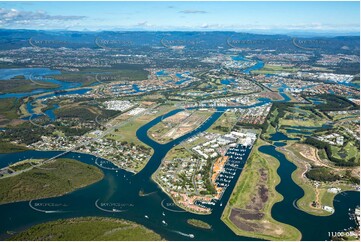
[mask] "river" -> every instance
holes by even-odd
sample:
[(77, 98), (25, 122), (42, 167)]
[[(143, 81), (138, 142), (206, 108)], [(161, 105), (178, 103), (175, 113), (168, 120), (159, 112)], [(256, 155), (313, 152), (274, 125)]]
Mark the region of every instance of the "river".
[[(155, 152), (143, 170), (136, 175), (122, 170), (112, 170), (101, 168), (105, 175), (104, 179), (96, 183), (60, 197), (45, 199), (29, 202), (22, 202), (0, 205), (1, 218), (0, 223), (0, 239), (8, 238), (7, 231), (19, 231), (32, 225), (61, 218), (84, 216), (108, 216), (127, 219), (142, 224), (158, 233), (168, 240), (191, 240), (188, 234), (193, 234), (195, 240), (252, 240), (251, 238), (236, 236), (220, 219), (224, 206), (219, 206), (220, 202), (226, 204), (241, 172), (240, 168), (219, 202), (214, 207), (211, 215), (198, 215), (187, 212), (174, 205), (170, 199), (150, 177), (156, 171), (165, 155), (171, 148), (192, 136), (206, 130), (222, 115), (224, 109), (220, 108), (210, 118), (195, 130), (166, 144), (159, 144), (147, 136), (147, 131), (166, 117), (173, 115), (181, 110), (173, 110), (162, 117), (158, 117), (138, 129), (137, 136), (140, 140), (153, 148)], [(281, 193), (285, 199), (281, 202), (275, 204), (272, 210), (272, 215), (276, 220), (290, 224), (298, 228), (303, 233), (303, 239), (324, 240), (328, 239), (328, 232), (338, 231), (353, 225), (348, 218), (348, 208), (353, 208), (359, 204), (359, 192), (348, 192), (337, 195), (335, 201), (335, 213), (327, 217), (318, 217), (306, 214), (293, 206), (294, 201), (302, 197), (304, 191), (291, 180), (291, 173), (296, 167), (272, 146), (261, 146), (260, 151), (271, 155), (280, 160), (280, 166), (278, 172), (281, 178), (281, 182), (277, 187), (277, 191)], [(45, 158), (52, 157), (59, 153), (54, 151), (27, 151), (16, 153), (0, 155), (0, 167), (28, 158)], [(114, 168), (108, 161), (87, 154), (69, 153), (63, 157), (76, 159), (88, 164), (103, 164), (103, 167)], [(212, 225), (212, 230), (197, 229), (189, 225), (185, 222), (191, 218), (200, 219)], [(145, 194), (140, 196), (140, 190)]]
[[(103, 164), (101, 168), (105, 175), (104, 179), (96, 183), (60, 197), (0, 205), (0, 239), (5, 239), (9, 237), (6, 231), (19, 231), (36, 224), (57, 219), (84, 216), (108, 216), (127, 219), (141, 224), (157, 232), (167, 240), (193, 240), (188, 235), (193, 234), (195, 240), (254, 240), (254, 239), (235, 235), (220, 219), (225, 206), (220, 206), (221, 203), (225, 205), (229, 198), (243, 167), (244, 162), (224, 193), (221, 200), (213, 208), (212, 215), (198, 215), (187, 212), (176, 206), (172, 201), (150, 177), (154, 173), (169, 150), (192, 136), (208, 129), (222, 114), (227, 108), (217, 107), (217, 111), (199, 127), (191, 132), (166, 144), (159, 144), (147, 136), (147, 131), (163, 119), (182, 110), (175, 110), (154, 119), (137, 130), (137, 137), (143, 142), (153, 148), (155, 152), (143, 170), (136, 175), (120, 169), (111, 170), (115, 168), (110, 162), (91, 155), (71, 152), (65, 155), (64, 158), (73, 158), (90, 165)], [(259, 150), (276, 158), (280, 161), (280, 166), (277, 171), (282, 181), (276, 188), (278, 192), (282, 194), (285, 199), (272, 207), (272, 216), (277, 220), (294, 226), (302, 232), (303, 240), (328, 240), (328, 232), (335, 232), (354, 225), (348, 218), (348, 209), (359, 205), (359, 192), (345, 192), (336, 196), (334, 201), (335, 213), (327, 217), (321, 217), (313, 216), (299, 210), (294, 206), (294, 202), (303, 196), (303, 190), (292, 181), (291, 175), (296, 167), (272, 146), (265, 146), (259, 147)], [(49, 158), (61, 153), (56, 151), (27, 151), (9, 154), (0, 154), (0, 168), (24, 159), (35, 158)], [(186, 221), (191, 218), (203, 220), (213, 226), (210, 231), (189, 226)], [(278, 141), (288, 140), (287, 136), (278, 133), (271, 137), (275, 144), (280, 146), (284, 143)], [(260, 98), (258, 104), (239, 107), (242, 108), (249, 108), (271, 102), (266, 98)], [(263, 68), (263, 62), (258, 61), (256, 65), (243, 71), (247, 74), (252, 70)], [(20, 75), (21, 71), (10, 72), (3, 71), (3, 77), (11, 78), (16, 75)], [(11, 97), (17, 97), (34, 94), (22, 93), (0, 95), (0, 98)], [(56, 118), (51, 110), (45, 113), (52, 119)], [(37, 71), (38, 76), (44, 75), (48, 69)], [(280, 90), (285, 102), (290, 98)], [(28, 111), (32, 112), (32, 104), (29, 103)], [(28, 73), (23, 70), (22, 74), (29, 75), (34, 71)], [(69, 87), (61, 86), (60, 90), (65, 90)], [(248, 148), (245, 158), (249, 155), (250, 151)], [(47, 90), (34, 90), (41, 93)]]

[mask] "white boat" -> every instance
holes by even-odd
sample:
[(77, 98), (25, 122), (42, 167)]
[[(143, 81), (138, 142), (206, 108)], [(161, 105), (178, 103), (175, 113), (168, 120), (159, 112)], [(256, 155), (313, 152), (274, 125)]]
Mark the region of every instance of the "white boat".
[(164, 225), (168, 225), (167, 224), (163, 219), (162, 222)]
[(165, 216), (165, 214), (166, 213), (162, 212), (162, 215)]
[(149, 219), (149, 217), (147, 215), (143, 216), (147, 219)]

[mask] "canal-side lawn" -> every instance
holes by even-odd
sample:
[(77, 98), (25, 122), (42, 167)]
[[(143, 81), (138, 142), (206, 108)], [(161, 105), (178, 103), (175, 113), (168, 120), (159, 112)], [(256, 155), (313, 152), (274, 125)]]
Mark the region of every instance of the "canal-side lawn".
[(239, 117), (237, 115), (235, 112), (224, 112), (221, 117), (216, 120), (214, 124), (206, 131), (210, 133), (214, 133), (225, 134), (231, 132), (232, 129), (237, 122)]
[(16, 241), (20, 240), (41, 241), (45, 240), (60, 241), (129, 241), (157, 241), (162, 240), (161, 236), (139, 224), (125, 220), (101, 217), (81, 217), (79, 218), (63, 219), (55, 221), (39, 224), (32, 227), (11, 237), (10, 240)]
[(290, 225), (284, 224), (274, 220), (271, 215), (272, 206), (283, 199), (281, 195), (275, 191), (276, 185), (280, 182), (280, 178), (277, 173), (277, 169), (279, 165), (279, 161), (272, 157), (258, 151), (258, 148), (263, 145), (268, 145), (265, 141), (258, 139), (244, 168), (240, 176), (224, 211), (222, 215), (222, 221), (238, 235), (269, 240), (297, 240), (301, 239), (301, 233), (295, 228)]

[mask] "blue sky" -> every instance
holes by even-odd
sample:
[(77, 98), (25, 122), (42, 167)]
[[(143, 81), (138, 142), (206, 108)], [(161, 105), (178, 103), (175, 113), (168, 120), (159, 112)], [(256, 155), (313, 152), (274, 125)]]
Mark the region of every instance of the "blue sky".
[(0, 2), (0, 28), (52, 29), (95, 30), (206, 30), (266, 31), (290, 31), (359, 32), (360, 24), (360, 9), (359, 2)]

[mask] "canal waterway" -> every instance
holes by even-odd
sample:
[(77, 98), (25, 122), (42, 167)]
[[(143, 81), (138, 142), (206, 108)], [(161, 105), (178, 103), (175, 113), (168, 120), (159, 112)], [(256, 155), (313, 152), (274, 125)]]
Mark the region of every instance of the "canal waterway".
[[(221, 116), (224, 110), (220, 109), (195, 130), (166, 144), (160, 144), (147, 136), (147, 131), (163, 119), (178, 113), (181, 109), (172, 111), (163, 116), (156, 118), (138, 129), (137, 136), (140, 140), (154, 149), (153, 155), (143, 170), (136, 175), (114, 167), (111, 163), (103, 159), (91, 155), (71, 152), (63, 157), (68, 158), (73, 158), (92, 165), (100, 165), (105, 175), (104, 179), (94, 184), (59, 197), (0, 205), (0, 238), (4, 239), (8, 237), (7, 231), (19, 231), (32, 225), (61, 218), (85, 216), (108, 216), (127, 219), (142, 224), (160, 234), (167, 240), (252, 240), (248, 238), (235, 235), (220, 219), (221, 215), (245, 163), (242, 162), (235, 176), (224, 193), (221, 200), (212, 207), (212, 215), (198, 215), (187, 212), (176, 206), (172, 201), (151, 178), (152, 174), (156, 171), (168, 151), (185, 140), (206, 130)], [(292, 181), (291, 174), (296, 167), (272, 146), (261, 146), (259, 150), (280, 160), (280, 165), (278, 172), (281, 178), (281, 182), (277, 187), (277, 191), (283, 195), (284, 200), (274, 205), (271, 215), (277, 220), (297, 227), (303, 233), (303, 239), (323, 240), (328, 239), (328, 232), (338, 231), (353, 225), (348, 216), (348, 208), (353, 208), (359, 204), (359, 192), (347, 192), (337, 195), (334, 203), (336, 211), (333, 215), (326, 217), (318, 217), (306, 214), (293, 206), (295, 200), (303, 197), (303, 191)], [(47, 158), (52, 157), (60, 153), (55, 151), (27, 151), (23, 152), (0, 155), (0, 168), (23, 159), (34, 158)], [(212, 230), (199, 229), (188, 225), (186, 221), (191, 218), (200, 219), (212, 225)], [(251, 149), (246, 149), (245, 161)]]
[[(101, 181), (60, 197), (12, 203), (0, 205), (0, 239), (5, 239), (9, 237), (8, 231), (20, 231), (32, 225), (57, 219), (84, 216), (107, 216), (127, 219), (141, 224), (155, 231), (168, 240), (254, 240), (250, 238), (235, 235), (220, 219), (222, 213), (250, 152), (249, 148), (244, 151), (244, 162), (239, 163), (234, 177), (223, 194), (222, 199), (212, 206), (212, 215), (198, 215), (187, 212), (176, 206), (172, 201), (151, 178), (170, 149), (191, 137), (208, 129), (229, 107), (217, 107), (217, 111), (205, 122), (195, 130), (166, 144), (160, 144), (147, 136), (147, 131), (163, 119), (178, 113), (181, 109), (172, 111), (163, 116), (156, 118), (138, 129), (137, 136), (141, 141), (153, 148), (154, 154), (142, 171), (135, 175), (129, 172), (117, 168), (108, 161), (91, 155), (72, 152), (66, 154), (63, 158), (72, 158), (88, 164), (100, 166), (106, 176)], [(277, 171), (281, 179), (280, 184), (275, 188), (285, 198), (280, 202), (275, 204), (272, 209), (272, 216), (278, 221), (292, 225), (301, 231), (303, 240), (328, 240), (328, 232), (336, 232), (354, 225), (348, 216), (348, 209), (359, 205), (359, 192), (344, 192), (336, 196), (334, 201), (335, 213), (326, 217), (313, 216), (301, 211), (294, 205), (297, 200), (303, 196), (303, 191), (290, 177), (296, 166), (289, 161), (272, 145), (260, 146), (259, 151), (272, 156), (280, 161), (280, 166)], [(9, 154), (0, 154), (0, 168), (24, 159), (36, 158), (40, 159), (54, 157), (62, 151), (27, 151)], [(212, 226), (212, 230), (206, 230), (193, 227), (185, 222), (190, 218), (203, 220)], [(282, 148), (284, 141), (290, 139), (284, 134), (278, 133), (271, 137), (276, 146)], [(7, 94), (0, 95), (0, 98), (13, 97), (20, 97), (48, 91), (35, 89), (35, 93)], [(24, 72), (0, 72), (0, 77), (7, 78), (22, 74), (27, 75), (33, 74), (34, 70), (28, 73)], [(260, 99), (258, 104), (249, 106), (242, 106), (239, 108), (249, 108), (270, 102), (270, 99)], [(251, 68), (255, 69), (263, 68), (263, 62), (259, 62)], [(52, 109), (47, 114), (50, 118), (56, 119)], [(45, 75), (43, 70), (35, 74), (39, 76)], [(64, 85), (58, 90), (65, 90), (69, 88)], [(285, 102), (290, 99), (281, 93)], [(252, 70), (248, 68), (243, 73), (248, 73)], [(30, 102), (28, 111), (33, 111)], [(156, 75), (164, 75), (164, 72), (160, 72)]]

